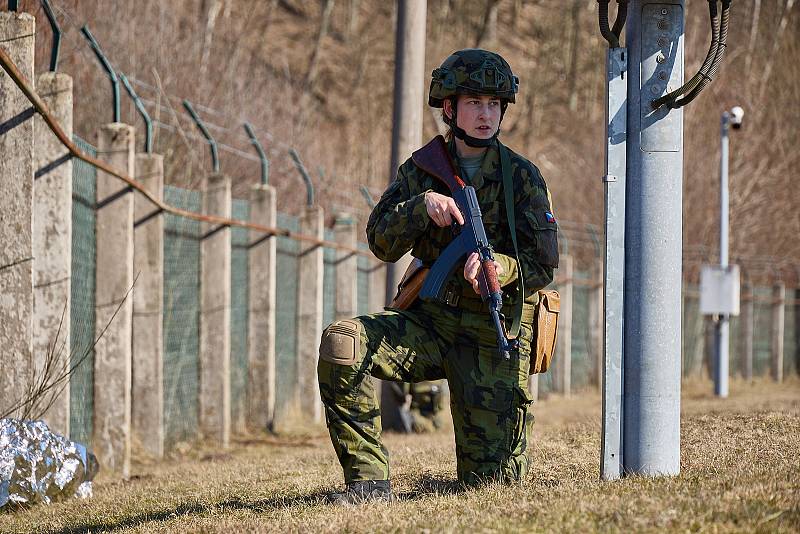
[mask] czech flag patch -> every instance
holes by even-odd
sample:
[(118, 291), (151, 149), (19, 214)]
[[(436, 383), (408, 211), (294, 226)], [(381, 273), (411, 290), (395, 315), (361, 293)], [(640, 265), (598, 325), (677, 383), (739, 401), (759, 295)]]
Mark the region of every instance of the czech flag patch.
[(555, 217), (554, 216), (551, 212), (545, 212), (545, 216), (548, 223), (555, 223), (556, 221)]

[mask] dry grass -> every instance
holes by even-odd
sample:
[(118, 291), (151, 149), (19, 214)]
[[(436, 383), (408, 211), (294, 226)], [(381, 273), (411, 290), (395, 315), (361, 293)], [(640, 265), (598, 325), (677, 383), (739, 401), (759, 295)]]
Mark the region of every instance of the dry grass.
[(49, 532), (128, 531), (134, 532), (255, 531), (387, 531), (391, 532), (532, 531), (624, 531), (797, 532), (800, 528), (800, 381), (795, 379), (782, 385), (733, 383), (730, 400), (714, 400), (709, 383), (687, 384), (684, 389), (682, 437), (682, 475), (677, 478), (634, 478), (612, 483), (599, 482), (599, 397), (592, 393), (566, 400), (553, 397), (538, 404), (532, 471), (525, 483), (515, 487), (493, 486), (462, 492), (455, 485), (452, 435), (447, 432), (425, 436), (386, 436), (392, 455), (393, 481), (401, 501), (391, 504), (372, 504), (343, 509), (323, 503), (324, 495), (340, 486), (340, 472), (324, 428), (307, 429), (304, 435), (265, 436), (238, 440), (224, 455), (200, 446), (162, 463), (140, 462), (135, 465), (137, 476), (125, 483), (100, 477), (92, 500), (68, 502), (0, 515), (0, 532)]

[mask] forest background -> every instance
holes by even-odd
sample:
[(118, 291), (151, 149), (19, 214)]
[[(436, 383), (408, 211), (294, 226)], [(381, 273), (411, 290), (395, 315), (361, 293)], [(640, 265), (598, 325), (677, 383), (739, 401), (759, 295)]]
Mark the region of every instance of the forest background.
[[(340, 211), (355, 215), (362, 229), (371, 209), (358, 191), (364, 185), (376, 199), (395, 173), (390, 169), (396, 4), (374, 0), (176, 0), (169, 2), (154, 0), (51, 0), (64, 32), (59, 70), (72, 75), (75, 85), (74, 133), (93, 143), (99, 126), (113, 119), (110, 84), (78, 28), (87, 23), (116, 70), (128, 75), (156, 123), (154, 151), (165, 155), (166, 184), (197, 188), (211, 168), (208, 148), (180, 104), (184, 98), (193, 102), (221, 145), (221, 170), (233, 177), (234, 197), (246, 198), (250, 185), (260, 181), (260, 166), (246, 136), (241, 124), (251, 122), (270, 158), (270, 181), (278, 190), (280, 211), (297, 215), (305, 201), (305, 188), (287, 150), (295, 147), (309, 170), (330, 223)], [(686, 109), (684, 137), (684, 257), (690, 261), (717, 262), (719, 222), (719, 124), (721, 111), (740, 104), (745, 110), (744, 128), (731, 134), (730, 190), (731, 260), (760, 265), (767, 278), (780, 269), (787, 283), (798, 283), (800, 253), (800, 190), (795, 183), (800, 173), (800, 60), (800, 16), (793, 0), (742, 0), (734, 2), (725, 58), (716, 80)], [(505, 57), (521, 80), (520, 94), (503, 122), (502, 140), (537, 163), (549, 185), (559, 220), (603, 228), (604, 76), (606, 43), (597, 29), (597, 0), (429, 0), (427, 9), (426, 76), (455, 49), (476, 46), (496, 50)], [(695, 73), (707, 53), (710, 37), (707, 1), (686, 0), (686, 78)], [(36, 71), (46, 71), (50, 56), (51, 32), (38, 1), (22, 0), (20, 8), (37, 15)], [(131, 100), (123, 96), (122, 121), (137, 125), (137, 147), (143, 144), (144, 128)], [(433, 137), (441, 126), (438, 111), (426, 108), (423, 139)], [(697, 269), (688, 269), (687, 277), (697, 279)]]

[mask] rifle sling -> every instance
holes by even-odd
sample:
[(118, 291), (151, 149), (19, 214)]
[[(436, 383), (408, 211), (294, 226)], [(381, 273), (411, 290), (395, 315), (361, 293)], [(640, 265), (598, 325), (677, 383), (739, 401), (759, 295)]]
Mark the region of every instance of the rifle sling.
[(506, 210), (508, 222), (515, 254), (515, 258), (517, 265), (518, 296), (512, 318), (509, 333), (509, 338), (517, 338), (520, 331), (525, 288), (522, 267), (519, 258), (519, 253), (515, 228), (515, 223), (513, 185), (511, 173), (511, 164), (508, 150), (503, 144), (498, 141), (497, 144), (500, 156)]

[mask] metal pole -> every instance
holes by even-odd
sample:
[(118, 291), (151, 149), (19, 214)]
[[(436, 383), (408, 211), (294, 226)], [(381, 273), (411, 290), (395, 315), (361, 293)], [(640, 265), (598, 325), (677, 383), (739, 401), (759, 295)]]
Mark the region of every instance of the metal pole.
[[(394, 97), (392, 146), (388, 184), (392, 182), (399, 166), (422, 143), (422, 121), (424, 106), (425, 40), (427, 0), (398, 0), (397, 5), (397, 19), (395, 53)], [(387, 265), (386, 303), (390, 303), (410, 257)]]
[(48, 0), (42, 0), (42, 5), (51, 27), (53, 35), (53, 43), (51, 51), (50, 70), (52, 72), (56, 72), (58, 64), (59, 58), (62, 31), (56, 19), (51, 6)]
[(203, 122), (197, 114), (189, 101), (184, 99), (182, 103), (185, 108), (207, 141), (210, 147), (212, 163), (212, 168), (214, 173), (218, 173), (220, 168), (219, 163), (217, 144), (214, 138), (213, 138)]
[[(720, 266), (723, 271), (728, 269), (729, 247), (729, 203), (728, 180), (729, 142), (729, 111), (724, 111), (721, 118), (720, 195), (720, 239), (719, 243), (720, 249)], [(730, 319), (727, 314), (720, 314), (715, 322), (715, 395), (722, 398), (727, 398), (729, 391), (728, 379), (729, 375), (729, 331)]]
[(604, 310), (604, 319), (602, 383), (602, 413), (601, 476), (602, 480), (614, 480), (622, 476), (623, 368), (623, 342), (625, 234), (626, 144), (627, 118), (627, 89), (625, 77), (628, 57), (626, 48), (617, 47), (608, 49), (606, 67), (607, 80), (606, 135), (606, 174), (603, 178), (605, 191), (605, 232), (603, 304)]
[(147, 154), (152, 153), (152, 131), (153, 133), (152, 121), (143, 104), (125, 75), (120, 73), (119, 77), (129, 95), (134, 102), (136, 108), (142, 117), (146, 127), (146, 132), (144, 149)]
[(626, 41), (628, 52), (627, 161), (625, 243), (624, 354), (623, 361), (623, 469), (626, 474), (661, 475), (677, 475), (680, 471), (680, 412), (682, 231), (683, 111), (662, 106), (654, 109), (651, 101), (683, 83), (684, 51), (684, 0), (676, 0), (670, 4), (647, 0), (633, 0), (629, 8)]
[(309, 174), (301, 160), (297, 152), (293, 147), (288, 151), (307, 188), (307, 206), (313, 206), (314, 202), (314, 186)]
[(116, 72), (105, 55), (100, 48), (98, 43), (91, 33), (87, 25), (84, 25), (80, 30), (84, 37), (88, 40), (93, 51), (107, 74), (112, 85), (113, 97), (113, 104), (114, 122), (119, 124), (121, 115), (120, 110), (120, 95), (118, 78)]

